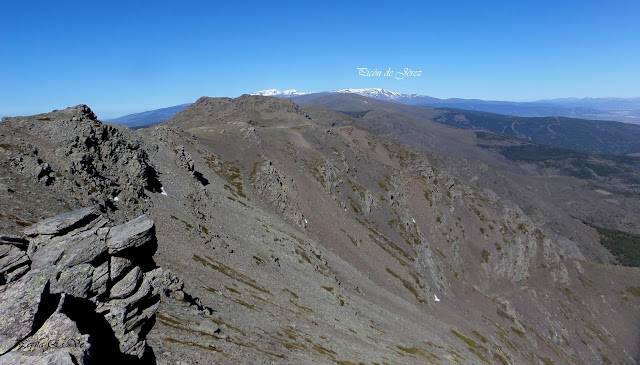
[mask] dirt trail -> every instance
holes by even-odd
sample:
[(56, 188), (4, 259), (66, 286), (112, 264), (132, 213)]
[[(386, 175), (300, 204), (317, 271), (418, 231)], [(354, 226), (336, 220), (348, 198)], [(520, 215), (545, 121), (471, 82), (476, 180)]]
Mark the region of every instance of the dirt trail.
[(557, 116), (555, 118), (557, 123), (553, 124), (548, 124), (546, 127), (551, 134), (556, 135), (558, 134), (552, 130), (550, 126), (559, 125), (561, 124)]

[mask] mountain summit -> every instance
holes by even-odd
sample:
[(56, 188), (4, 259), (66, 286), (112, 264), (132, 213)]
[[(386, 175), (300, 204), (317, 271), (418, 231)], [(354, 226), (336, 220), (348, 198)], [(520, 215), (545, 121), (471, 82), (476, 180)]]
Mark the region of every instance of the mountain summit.
[(301, 95), (311, 94), (313, 92), (299, 92), (295, 89), (285, 90), (281, 91), (277, 89), (268, 89), (266, 90), (258, 91), (254, 93), (249, 94), (252, 95), (265, 96), (280, 97), (289, 97)]
[(382, 100), (394, 101), (395, 100), (411, 98), (427, 98), (432, 99), (431, 97), (415, 94), (408, 94), (396, 92), (389, 90), (381, 88), (365, 88), (361, 89), (353, 88), (347, 88), (345, 89), (340, 89), (332, 91), (332, 93), (351, 93), (374, 98)]
[[(418, 98), (424, 101), (433, 99), (436, 100), (440, 100), (428, 96), (413, 94), (407, 94), (393, 91), (381, 88), (346, 88), (330, 91), (327, 93), (334, 94), (351, 93), (382, 100), (393, 101), (401, 101), (413, 98)], [(303, 95), (313, 94), (315, 92), (300, 92), (295, 89), (281, 91), (277, 89), (267, 89), (269, 90), (264, 90), (253, 93), (251, 95), (269, 96), (276, 97), (293, 97)]]

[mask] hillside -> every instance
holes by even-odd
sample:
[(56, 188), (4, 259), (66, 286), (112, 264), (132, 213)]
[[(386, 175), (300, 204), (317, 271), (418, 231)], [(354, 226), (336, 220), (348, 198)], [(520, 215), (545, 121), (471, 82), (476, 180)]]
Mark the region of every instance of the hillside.
[(630, 124), (611, 121), (603, 121), (579, 119), (560, 117), (549, 117), (527, 118), (480, 112), (476, 112), (457, 109), (444, 109), (448, 111), (434, 121), (457, 128), (491, 131), (543, 144), (590, 153), (603, 154), (628, 154), (640, 151), (640, 125)]
[(98, 121), (88, 107), (82, 106), (36, 116), (11, 118), (1, 122), (0, 229), (17, 236), (44, 217), (92, 205), (117, 225), (145, 213), (154, 223), (157, 247), (152, 259), (165, 273), (155, 323), (145, 338), (158, 363), (412, 364), (638, 363), (640, 338), (639, 297), (640, 268), (619, 266), (615, 256), (604, 247), (598, 230), (584, 223), (632, 233), (640, 216), (637, 196), (624, 197), (602, 182), (534, 170), (529, 163), (507, 158), (496, 148), (523, 142), (479, 137), (477, 131), (452, 128), (433, 121), (451, 111), (397, 104), (347, 94), (323, 96), (301, 106), (290, 100), (244, 95), (238, 98), (202, 98), (165, 123), (134, 131)]

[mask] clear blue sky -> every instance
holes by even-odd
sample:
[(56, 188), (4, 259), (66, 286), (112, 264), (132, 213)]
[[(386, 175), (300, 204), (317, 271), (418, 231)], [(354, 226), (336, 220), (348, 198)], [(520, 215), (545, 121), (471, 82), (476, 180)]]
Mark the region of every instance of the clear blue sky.
[[(560, 97), (640, 97), (640, 0), (590, 1), (537, 1), (519, 0), (495, 1), (397, 1), (386, 2), (274, 1), (19, 1), (1, 0), (0, 5), (0, 115), (25, 115), (86, 103), (102, 118), (195, 101), (199, 96), (234, 96), (269, 88), (321, 91), (343, 88), (381, 87), (396, 91), (434, 96), (524, 101)], [(358, 77), (356, 67), (399, 70), (406, 67), (422, 71), (422, 76), (402, 80)]]

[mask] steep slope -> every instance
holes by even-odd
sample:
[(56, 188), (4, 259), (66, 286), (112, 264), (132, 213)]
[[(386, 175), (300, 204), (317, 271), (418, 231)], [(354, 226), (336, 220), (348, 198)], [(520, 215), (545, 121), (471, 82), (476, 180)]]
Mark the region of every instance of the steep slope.
[[(453, 155), (484, 162), (497, 174), (481, 174), (476, 177), (484, 183), (519, 201), (520, 206), (533, 206), (532, 211), (542, 211), (541, 216), (550, 214), (544, 206), (553, 206), (552, 210), (563, 210), (567, 215), (601, 226), (638, 234), (640, 229), (635, 222), (640, 218), (640, 192), (638, 185), (640, 174), (637, 157), (596, 155), (558, 148), (500, 134), (488, 132), (448, 128), (435, 121), (450, 114), (441, 109), (405, 105), (381, 101), (351, 94), (318, 96), (306, 100), (304, 109), (311, 110), (323, 106), (350, 116), (354, 124), (384, 136), (404, 142), (418, 149), (432, 151), (449, 156)], [(457, 115), (464, 121), (464, 116)], [(528, 192), (535, 192), (531, 197)]]
[[(246, 351), (275, 360), (282, 355), (285, 362), (451, 362), (470, 363), (487, 361), (513, 363), (546, 361), (569, 362), (593, 358), (594, 351), (601, 359), (632, 363), (635, 339), (621, 333), (638, 333), (633, 304), (626, 301), (627, 279), (639, 275), (636, 269), (611, 267), (612, 257), (598, 242), (597, 233), (551, 205), (543, 208), (559, 218), (554, 224), (526, 214), (507, 195), (501, 197), (484, 185), (487, 175), (499, 178), (489, 167), (460, 157), (446, 157), (398, 143), (356, 125), (357, 118), (319, 108), (305, 108), (308, 115), (282, 100), (246, 96), (236, 99), (202, 99), (169, 123), (144, 132), (188, 153), (208, 184), (204, 186), (196, 179), (175, 183), (181, 189), (166, 190), (180, 202), (193, 200), (202, 219), (182, 224), (193, 226), (192, 246), (181, 246), (179, 251), (166, 247), (166, 265), (182, 266), (194, 259), (203, 267), (191, 266), (187, 281), (214, 292), (219, 304), (210, 306), (220, 311), (218, 319), (241, 330), (221, 352), (234, 354), (233, 343), (252, 335), (263, 347)], [(180, 325), (167, 320), (161, 325), (174, 329), (183, 341), (195, 341), (182, 315)], [(215, 247), (208, 259), (198, 253), (197, 241), (208, 241), (209, 234), (195, 228), (206, 224), (206, 232), (216, 231), (209, 245)], [(454, 137), (453, 130), (431, 123), (425, 133), (440, 141), (442, 130)], [(157, 340), (174, 355), (182, 347)], [(243, 314), (241, 319), (234, 313), (239, 303)], [(214, 191), (219, 184), (225, 188), (218, 197)], [(603, 276), (618, 284), (604, 285)], [(296, 328), (281, 326), (282, 322), (296, 324)], [(175, 230), (173, 240), (185, 232)], [(193, 193), (183, 190), (193, 184)], [(616, 303), (603, 302), (601, 295)]]
[[(315, 104), (301, 108), (289, 100), (257, 96), (235, 98), (202, 98), (168, 122), (146, 129), (105, 134), (101, 146), (120, 140), (135, 141), (157, 180), (137, 203), (155, 223), (158, 246), (154, 261), (171, 275), (148, 341), (160, 363), (353, 363), (404, 364), (637, 363), (640, 321), (638, 317), (640, 269), (615, 266), (615, 259), (599, 242), (598, 231), (578, 221), (563, 207), (562, 191), (546, 199), (541, 193), (546, 185), (570, 190), (578, 179), (556, 181), (528, 172), (515, 161), (502, 161), (499, 154), (478, 145), (476, 132), (450, 128), (429, 120), (443, 112), (428, 108), (392, 107), (386, 103), (354, 96), (341, 100), (328, 98), (335, 110)], [(20, 177), (26, 186), (12, 185), (12, 191), (0, 195), (4, 208), (11, 198), (33, 208), (39, 204), (20, 191), (31, 189), (42, 197), (57, 194), (61, 200), (70, 199), (73, 192), (55, 187), (62, 178), (48, 185), (28, 171), (7, 163), (2, 176)], [(3, 133), (18, 141), (31, 140), (41, 156), (54, 156), (58, 147), (17, 127), (24, 118), (2, 123)], [(111, 128), (91, 118), (84, 118), (73, 131)], [(97, 153), (106, 166), (96, 170), (116, 172), (124, 160), (109, 160)], [(58, 111), (47, 121), (29, 120), (40, 129), (50, 123), (67, 123)], [(117, 219), (130, 208), (104, 205), (105, 213)], [(12, 150), (11, 159), (27, 157)], [(51, 157), (51, 166), (66, 162)], [(607, 206), (594, 198), (594, 206)]]

